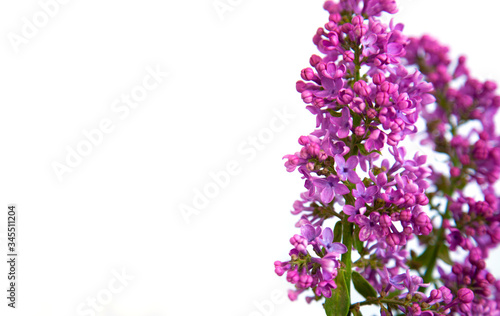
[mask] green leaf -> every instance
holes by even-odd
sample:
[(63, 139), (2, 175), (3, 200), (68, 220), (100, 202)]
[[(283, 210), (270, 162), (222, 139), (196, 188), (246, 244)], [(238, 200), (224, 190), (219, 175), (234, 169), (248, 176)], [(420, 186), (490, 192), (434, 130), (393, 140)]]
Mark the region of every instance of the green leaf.
[(361, 254), (364, 250), (364, 244), (361, 240), (360, 242), (359, 235), (360, 230), (359, 226), (356, 226), (354, 232), (354, 245), (356, 250)]
[(333, 233), (334, 233), (334, 237), (333, 242), (340, 242), (342, 237), (342, 221), (338, 221), (335, 225)]
[(382, 153), (378, 150), (373, 150), (369, 152), (369, 154), (378, 153), (376, 154), (382, 155)]
[(359, 152), (365, 156), (369, 155), (369, 154), (364, 145), (365, 144), (358, 143), (357, 146), (359, 150)]
[(352, 280), (355, 288), (362, 296), (366, 298), (373, 297), (373, 298), (377, 297), (377, 292), (373, 287), (362, 275), (355, 271), (353, 271), (352, 274)]
[(332, 295), (330, 298), (326, 298), (325, 302), (323, 305), (327, 316), (346, 316), (349, 314), (350, 304), (349, 292), (348, 292), (345, 279), (345, 270), (339, 270), (337, 275), (335, 279), (337, 288), (332, 291)]
[(454, 264), (450, 257), (448, 248), (446, 247), (439, 247), (438, 254), (438, 258), (440, 259), (451, 266), (455, 265)]
[(435, 246), (434, 245), (432, 246), (428, 246), (424, 252), (418, 257), (414, 260), (422, 264), (422, 266), (427, 266), (433, 255)]
[(361, 124), (361, 116), (357, 114), (352, 111), (351, 110), (351, 115), (353, 118), (353, 126), (360, 126)]
[(352, 315), (355, 316), (362, 316), (362, 315), (361, 311), (358, 311), (354, 309), (352, 311)]

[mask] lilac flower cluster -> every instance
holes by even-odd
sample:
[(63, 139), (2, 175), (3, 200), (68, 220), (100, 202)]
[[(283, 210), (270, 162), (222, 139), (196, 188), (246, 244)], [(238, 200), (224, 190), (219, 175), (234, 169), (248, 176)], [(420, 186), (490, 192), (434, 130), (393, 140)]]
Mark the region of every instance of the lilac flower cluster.
[[(500, 106), (500, 96), (496, 94), (496, 84), (491, 81), (482, 82), (470, 76), (464, 55), (459, 58), (453, 69), (447, 48), (431, 37), (427, 35), (420, 38), (412, 38), (407, 48), (407, 62), (417, 66), (434, 85), (437, 102), (436, 108), (424, 108), (423, 115), (427, 123), (427, 137), (424, 142), (432, 145), (436, 151), (444, 153), (449, 157), (448, 163), (449, 169), (444, 172), (434, 171), (435, 192), (429, 194), (436, 199), (445, 199), (447, 203), (442, 228), (435, 239), (445, 241), (451, 251), (465, 250), (469, 253), (463, 263), (451, 262), (451, 272), (446, 273), (444, 268), (439, 267), (439, 271), (444, 283), (456, 292), (465, 287), (474, 290), (474, 297), (470, 308), (461, 307), (459, 311), (466, 315), (500, 315), (500, 282), (485, 268), (489, 249), (495, 248), (500, 243), (500, 205), (494, 187), (500, 176), (500, 137), (495, 130), (494, 117)], [(480, 192), (481, 197), (474, 193), (473, 189)]]
[[(360, 308), (365, 305), (379, 305), (382, 315), (392, 315), (399, 311), (407, 315), (499, 315), (500, 283), (486, 269), (485, 259), (489, 249), (495, 247), (500, 240), (500, 205), (493, 186), (500, 176), (500, 155), (493, 117), (500, 104), (500, 99), (495, 93), (496, 85), (489, 81), (482, 83), (470, 77), (462, 56), (453, 72), (449, 72), (448, 49), (428, 36), (417, 39), (404, 36), (402, 24), (383, 24), (378, 17), (384, 12), (392, 14), (398, 11), (394, 0), (340, 0), (326, 1), (324, 7), (329, 13), (328, 22), (315, 33), (313, 40), (322, 56), (314, 55), (309, 59), (310, 67), (303, 69), (296, 87), (308, 109), (316, 118), (316, 129), (308, 135), (299, 137), (300, 151), (284, 156), (287, 172), (300, 171), (306, 190), (294, 204), (292, 214), (301, 216), (296, 225), (301, 231), (291, 238), (290, 260), (275, 262), (275, 272), (294, 285), (295, 289), (289, 291), (289, 298), (294, 301), (304, 292), (312, 289), (312, 295), (306, 297), (307, 302), (324, 298), (327, 315), (361, 315)], [(437, 171), (427, 164), (427, 157), (417, 153), (410, 158), (401, 142), (417, 134), (416, 122), (420, 115), (426, 120), (427, 126), (425, 143), (432, 145), (434, 150), (449, 155), (449, 172)], [(417, 238), (429, 247), (421, 254), (407, 250), (408, 241)], [(448, 252), (460, 249), (470, 252), (464, 263), (453, 263)], [(485, 199), (476, 200), (466, 195), (466, 190), (472, 182), (479, 187)], [(367, 300), (350, 305), (350, 281)], [(462, 127), (471, 121), (479, 121), (481, 126), (463, 135)], [(457, 89), (452, 81), (465, 76), (465, 83)], [(442, 278), (440, 282), (432, 277), (437, 265)], [(439, 198), (448, 202), (445, 212), (439, 208)], [(451, 272), (445, 272), (442, 263), (451, 264)], [(357, 251), (360, 258), (353, 262), (351, 253)], [(431, 221), (431, 215), (442, 219)]]
[[(338, 259), (339, 255), (348, 251), (344, 244), (337, 242), (333, 242), (333, 231), (329, 228), (322, 229), (320, 226), (313, 227), (312, 225), (306, 224), (301, 227), (301, 235), (294, 235), (289, 241), (294, 247), (290, 252), (291, 260), (286, 262), (275, 261), (275, 272), (280, 276), (286, 272), (287, 281), (296, 285), (297, 291), (289, 291), (289, 296), (291, 300), (295, 300), (299, 294), (308, 288), (314, 288), (315, 295), (320, 296), (330, 297), (332, 292), (336, 287), (334, 279), (337, 274), (337, 269), (340, 265)], [(318, 257), (312, 257), (307, 250), (309, 245)], [(314, 297), (313, 297), (306, 298), (309, 303)]]

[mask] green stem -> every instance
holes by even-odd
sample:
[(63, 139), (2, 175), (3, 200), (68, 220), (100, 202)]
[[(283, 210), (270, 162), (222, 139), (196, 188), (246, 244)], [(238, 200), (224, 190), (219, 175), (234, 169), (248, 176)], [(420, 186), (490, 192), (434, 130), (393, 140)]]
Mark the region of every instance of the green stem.
[(430, 261), (424, 274), (423, 279), (424, 283), (428, 283), (432, 281), (433, 279), (433, 274), (437, 261), (438, 256), (440, 249), (440, 248), (443, 244), (444, 240), (444, 227), (441, 227), (438, 233), (438, 238), (435, 245)]
[(377, 298), (375, 299), (371, 299), (351, 305), (351, 308), (355, 307), (356, 304), (359, 304), (360, 306), (371, 305), (377, 305), (381, 303), (382, 303), (405, 306), (404, 302), (403, 302), (399, 300), (389, 299), (381, 298)]
[(348, 217), (344, 215), (343, 222), (343, 243), (347, 248), (347, 252), (342, 255), (341, 261), (344, 263), (346, 271), (346, 276), (345, 280), (349, 295), (349, 300), (348, 304), (350, 305), (351, 282), (352, 266), (352, 261), (351, 257), (353, 240), (353, 224), (348, 221)]

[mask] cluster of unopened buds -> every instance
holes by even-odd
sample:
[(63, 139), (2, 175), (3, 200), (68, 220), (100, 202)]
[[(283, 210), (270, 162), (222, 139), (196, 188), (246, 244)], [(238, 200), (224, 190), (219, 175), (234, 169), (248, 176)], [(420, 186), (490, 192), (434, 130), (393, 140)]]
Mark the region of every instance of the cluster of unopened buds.
[[(315, 33), (313, 41), (321, 54), (310, 57), (310, 68), (303, 69), (296, 87), (308, 109), (316, 118), (316, 129), (308, 135), (299, 137), (300, 151), (285, 156), (287, 172), (298, 170), (302, 176), (306, 190), (294, 204), (292, 214), (300, 216), (296, 225), (300, 232), (291, 238), (290, 260), (275, 262), (275, 271), (296, 287), (289, 291), (289, 299), (295, 300), (304, 292), (307, 302), (323, 300), (327, 315), (362, 315), (363, 306), (376, 305), (382, 315), (500, 315), (500, 282), (487, 269), (486, 262), (488, 251), (500, 242), (500, 204), (494, 186), (500, 176), (500, 138), (495, 131), (494, 117), (500, 105), (495, 82), (482, 82), (471, 77), (462, 56), (452, 69), (447, 48), (431, 37), (411, 38), (403, 34), (403, 24), (383, 24), (379, 18), (382, 13), (397, 13), (395, 0), (342, 0), (338, 2), (327, 1), (323, 7), (329, 12), (328, 22)], [(427, 156), (416, 153), (409, 155), (408, 145), (420, 135), (422, 144), (447, 157), (446, 166), (436, 167), (427, 162)], [(358, 302), (351, 302), (351, 284), (366, 300)], [(418, 132), (416, 125), (419, 119), (425, 121), (426, 129)]]

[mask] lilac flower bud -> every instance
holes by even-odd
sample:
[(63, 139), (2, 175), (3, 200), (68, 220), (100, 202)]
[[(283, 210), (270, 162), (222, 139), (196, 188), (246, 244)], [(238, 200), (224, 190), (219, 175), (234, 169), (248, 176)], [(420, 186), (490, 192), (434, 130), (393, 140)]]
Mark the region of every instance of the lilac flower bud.
[(332, 13), (331, 15), (330, 13), (329, 20), (334, 22), (336, 23), (339, 23), (341, 21), (342, 17), (340, 13)]
[(287, 281), (293, 284), (296, 284), (299, 280), (299, 275), (297, 271), (295, 270), (288, 270), (287, 273), (286, 277)]
[(386, 54), (381, 54), (377, 55), (374, 61), (375, 66), (379, 67), (379, 68), (383, 69), (388, 62), (388, 59)]
[(344, 33), (348, 33), (352, 31), (354, 27), (351, 23), (344, 23), (341, 27), (341, 31)]
[(431, 302), (433, 300), (440, 300), (442, 297), (442, 292), (439, 290), (433, 289), (430, 294), (429, 300), (430, 298)]
[(371, 119), (373, 119), (377, 117), (378, 113), (375, 109), (369, 108), (367, 110), (367, 117)]
[(330, 32), (328, 35), (329, 40), (332, 46), (336, 47), (339, 43), (339, 41), (338, 36), (336, 32)]
[(316, 67), (321, 61), (322, 63), (322, 58), (316, 55), (312, 55), (310, 58), (310, 64), (312, 67)]
[(391, 82), (385, 81), (379, 86), (379, 91), (386, 92), (390, 94), (392, 94), (396, 92), (397, 90), (397, 85), (392, 84)]
[(284, 274), (285, 270), (282, 266), (282, 262), (280, 261), (276, 261), (274, 262), (275, 268), (275, 272), (278, 276), (282, 276)]
[(403, 120), (399, 118), (397, 118), (392, 122), (390, 123), (389, 128), (391, 129), (392, 133), (398, 133), (405, 129), (405, 124)]
[(452, 167), (450, 170), (450, 175), (453, 177), (459, 177), (461, 172), (459, 168), (457, 167)]
[(375, 74), (373, 77), (373, 83), (376, 85), (380, 85), (384, 82), (386, 78), (385, 78), (384, 74), (379, 72), (380, 73)]
[(403, 229), (403, 233), (408, 236), (411, 236), (412, 235), (414, 231), (412, 227), (408, 226)]
[(301, 275), (300, 275), (298, 283), (299, 287), (306, 288), (310, 287), (312, 285), (313, 281), (313, 277), (307, 274), (303, 274)]
[(450, 289), (444, 286), (441, 286), (439, 289), (439, 290), (442, 294), (443, 299), (446, 304), (448, 304), (452, 302), (453, 300), (453, 295)]
[(356, 82), (355, 82), (353, 86), (354, 91), (359, 95), (365, 97), (369, 96), (371, 92), (371, 88), (368, 85), (364, 80), (360, 80)]
[(415, 224), (417, 224), (419, 226), (426, 226), (430, 221), (429, 217), (423, 212), (421, 212), (417, 217), (415, 220)]
[(459, 159), (463, 166), (464, 165), (469, 165), (470, 163), (470, 158), (469, 156), (464, 154), (459, 157)]
[(339, 95), (338, 99), (339, 103), (344, 104), (344, 105), (348, 104), (353, 100), (354, 94), (352, 90), (350, 89), (342, 89), (339, 91)]
[(301, 76), (303, 80), (313, 80), (317, 77), (312, 68), (306, 68), (301, 71)]
[(357, 136), (361, 137), (365, 135), (366, 131), (364, 126), (357, 126), (354, 131)]
[(305, 145), (309, 143), (310, 141), (309, 137), (305, 136), (300, 136), (298, 141), (300, 145), (304, 146)]
[(343, 54), (343, 59), (347, 62), (353, 62), (355, 57), (354, 53), (351, 51), (345, 51)]
[(306, 89), (307, 91), (307, 84), (305, 82), (301, 81), (297, 81), (296, 84), (296, 88), (297, 92), (301, 93), (305, 91)]
[(315, 157), (319, 154), (321, 149), (319, 145), (315, 143), (311, 143), (306, 146), (307, 147), (307, 151), (310, 155)]
[(463, 281), (462, 279), (463, 284), (467, 285), (471, 285), (472, 281), (470, 276), (466, 275), (463, 277)]
[(470, 289), (466, 288), (462, 288), (458, 290), (457, 295), (458, 299), (463, 303), (470, 303), (472, 302), (474, 298), (474, 294)]
[(491, 284), (494, 284), (496, 281), (495, 277), (490, 273), (488, 273), (486, 277), (487, 281)]
[(314, 171), (315, 169), (315, 164), (312, 162), (310, 162), (306, 164), (306, 169), (309, 171)]
[(476, 234), (476, 230), (472, 227), (466, 227), (465, 229), (465, 233), (469, 236), (475, 236)]
[(351, 24), (355, 26), (358, 25), (363, 24), (364, 20), (365, 19), (361, 16), (359, 15), (355, 16), (354, 16), (351, 21)]
[(385, 214), (384, 214), (380, 216), (380, 220), (379, 221), (381, 226), (384, 227), (390, 227), (392, 223), (391, 221), (391, 217), (389, 215)]
[(305, 91), (303, 91), (301, 95), (302, 98), (305, 103), (311, 103), (313, 100), (313, 95), (311, 91), (307, 90)]
[(400, 243), (400, 239), (398, 235), (399, 234), (389, 234), (386, 238), (386, 242), (389, 246), (394, 247), (399, 245)]
[(494, 82), (489, 80), (485, 82), (483, 86), (485, 92), (491, 92), (497, 89), (497, 84)]
[(486, 267), (486, 262), (482, 259), (480, 260), (478, 260), (476, 264), (476, 267), (480, 270), (484, 270)]
[[(353, 111), (359, 114), (363, 113), (366, 107), (364, 100), (358, 97), (355, 97), (349, 106)], [(500, 154), (499, 156), (499, 161), (500, 159)]]
[(411, 211), (407, 209), (400, 211), (400, 221), (404, 221), (407, 222), (411, 220), (412, 216)]
[(477, 247), (472, 249), (471, 248), (469, 255), (469, 261), (473, 264), (475, 265), (478, 261), (482, 259), (482, 256), (481, 249)]
[[(402, 137), (400, 134), (392, 133), (391, 132), (388, 136), (387, 141), (388, 145), (393, 146), (395, 146), (401, 141)], [(411, 203), (412, 204), (415, 202)]]
[(390, 104), (389, 94), (386, 92), (378, 92), (375, 99), (377, 105), (382, 106), (386, 106)]
[(416, 204), (423, 206), (428, 205), (429, 201), (428, 196), (427, 198), (426, 194), (422, 193), (423, 194), (419, 194), (415, 195), (416, 200)]
[(367, 25), (359, 24), (355, 26), (354, 27), (353, 32), (356, 38), (358, 39), (365, 35), (368, 29), (368, 27)]

